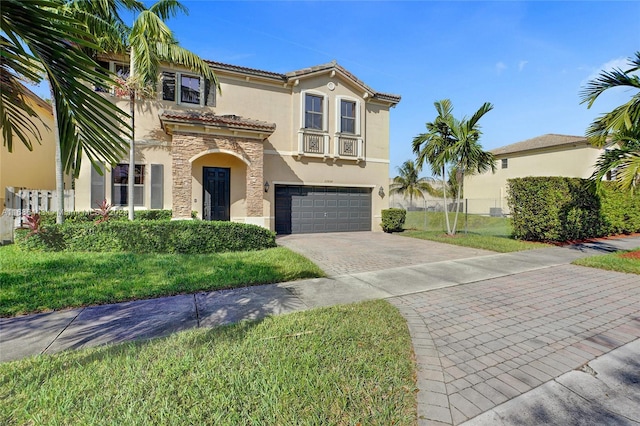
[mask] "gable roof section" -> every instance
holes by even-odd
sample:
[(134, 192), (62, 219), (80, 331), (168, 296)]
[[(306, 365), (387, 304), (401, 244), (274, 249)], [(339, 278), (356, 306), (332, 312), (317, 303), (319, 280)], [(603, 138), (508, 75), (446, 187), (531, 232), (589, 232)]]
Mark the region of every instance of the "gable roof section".
[(288, 83), (300, 78), (309, 77), (321, 73), (334, 71), (342, 75), (364, 91), (371, 94), (373, 98), (388, 102), (394, 105), (398, 103), (401, 99), (400, 95), (389, 94), (375, 91), (335, 61), (281, 74), (272, 72), (211, 61), (207, 61), (214, 70), (225, 71), (244, 75), (276, 80), (284, 83)]
[(387, 101), (395, 105), (401, 100), (401, 96), (397, 95), (378, 92), (374, 90), (363, 82), (350, 72), (340, 65), (335, 60), (328, 63), (306, 68), (299, 70), (286, 73), (286, 75), (289, 80), (293, 80), (310, 76), (323, 72), (334, 71), (341, 74), (346, 78), (356, 85), (362, 88), (366, 92), (371, 93), (373, 97), (382, 100)]
[(561, 149), (579, 145), (591, 146), (586, 137), (554, 134), (547, 134), (492, 150), (491, 151), (494, 155), (499, 156), (510, 154), (527, 152), (528, 151), (543, 149)]

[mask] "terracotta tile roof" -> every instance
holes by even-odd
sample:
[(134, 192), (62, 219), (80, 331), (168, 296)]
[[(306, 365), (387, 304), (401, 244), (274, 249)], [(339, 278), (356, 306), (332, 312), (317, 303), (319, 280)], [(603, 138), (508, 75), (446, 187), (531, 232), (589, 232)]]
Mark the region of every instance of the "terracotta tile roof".
[(579, 136), (552, 134), (547, 134), (530, 139), (491, 150), (494, 155), (503, 155), (539, 149), (560, 147), (574, 145), (589, 145), (589, 143), (585, 137)]
[(366, 91), (372, 94), (374, 98), (390, 102), (397, 104), (402, 98), (398, 95), (390, 94), (378, 92), (374, 90), (367, 85), (350, 72), (340, 65), (335, 60), (330, 62), (289, 72), (283, 74), (239, 66), (212, 61), (205, 61), (212, 66), (214, 70), (222, 70), (239, 73), (252, 76), (258, 76), (278, 80), (284, 82), (288, 82), (297, 78), (318, 72), (327, 71), (333, 69), (337, 70), (358, 85), (362, 87)]
[(250, 75), (271, 78), (283, 81), (283, 82), (287, 80), (287, 77), (283, 74), (267, 71), (250, 68), (228, 64), (212, 61), (205, 61), (212, 66), (214, 70), (223, 70), (245, 74)]
[(160, 117), (161, 121), (177, 121), (187, 123), (204, 123), (224, 127), (249, 130), (258, 130), (272, 133), (276, 128), (276, 124), (267, 122), (249, 119), (235, 115), (218, 115), (208, 112), (186, 111), (169, 111), (165, 110), (160, 113)]

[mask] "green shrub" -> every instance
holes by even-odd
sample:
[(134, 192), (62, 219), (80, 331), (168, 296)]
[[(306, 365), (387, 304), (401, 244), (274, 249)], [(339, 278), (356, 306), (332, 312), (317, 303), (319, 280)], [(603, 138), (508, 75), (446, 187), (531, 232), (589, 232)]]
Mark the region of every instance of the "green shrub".
[(381, 224), (383, 231), (388, 233), (397, 232), (402, 232), (406, 217), (406, 210), (402, 209), (394, 208), (389, 209), (382, 210), (382, 224)]
[(640, 232), (640, 192), (632, 194), (618, 190), (608, 181), (603, 184), (603, 191), (600, 197), (602, 206), (602, 210), (605, 221), (607, 225), (607, 234), (611, 235), (616, 234), (627, 234), (636, 232)]
[(524, 178), (509, 179), (508, 201), (512, 216), (513, 236), (517, 239), (533, 241), (565, 241), (591, 238), (622, 233), (640, 232), (640, 196), (632, 196), (628, 193), (622, 193), (610, 186), (606, 185), (603, 195), (598, 196), (585, 179), (558, 177), (528, 177)]
[[(172, 216), (172, 210), (136, 210), (134, 213), (134, 220), (171, 220)], [(95, 222), (98, 218), (94, 211), (72, 211), (68, 212), (65, 212), (65, 222)], [(121, 210), (111, 210), (109, 213), (109, 221), (124, 221), (128, 220), (128, 211), (120, 209)], [(56, 220), (56, 211), (49, 211), (47, 212), (40, 212), (42, 224), (55, 224)], [(193, 212), (191, 217), (195, 219), (197, 216), (197, 212)]]
[(57, 251), (61, 250), (70, 251), (153, 253), (179, 253), (198, 254), (254, 250), (275, 247), (275, 233), (259, 226), (228, 222), (147, 220), (141, 221), (128, 221), (110, 220), (99, 224), (75, 222), (66, 222), (62, 225), (46, 225), (42, 231), (29, 237), (21, 235), (15, 242), (22, 247), (34, 250)]

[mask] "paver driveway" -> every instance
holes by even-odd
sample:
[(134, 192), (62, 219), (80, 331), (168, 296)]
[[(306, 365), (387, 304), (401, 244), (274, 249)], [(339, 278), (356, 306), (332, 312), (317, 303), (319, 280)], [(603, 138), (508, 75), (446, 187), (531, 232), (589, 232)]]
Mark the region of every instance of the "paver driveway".
[(456, 246), (379, 232), (344, 232), (340, 233), (310, 234), (296, 234), (277, 237), (277, 243), (298, 252), (311, 259), (330, 276), (373, 271), (391, 268), (459, 259), (495, 254), (494, 252), (478, 249)]
[[(464, 285), (392, 298), (390, 302), (397, 306), (408, 321), (419, 368), (418, 381), (419, 392), (418, 415), (423, 425), (458, 424), (583, 365), (599, 356), (640, 337), (640, 279), (638, 275), (617, 273), (570, 265), (563, 265)], [(543, 407), (535, 407), (538, 411), (553, 424), (554, 415)], [(524, 424), (530, 424), (531, 414), (527, 412)], [(606, 412), (606, 401), (602, 401), (602, 411)], [(625, 418), (621, 423), (614, 421), (610, 424), (627, 424)], [(517, 424), (522, 418), (505, 423)]]

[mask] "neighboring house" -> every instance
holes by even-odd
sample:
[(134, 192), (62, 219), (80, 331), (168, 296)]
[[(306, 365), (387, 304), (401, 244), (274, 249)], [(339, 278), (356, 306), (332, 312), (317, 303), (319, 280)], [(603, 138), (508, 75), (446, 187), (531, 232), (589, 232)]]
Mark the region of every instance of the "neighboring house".
[[(379, 230), (381, 210), (388, 207), (389, 145), (389, 110), (400, 101), (400, 96), (381, 93), (372, 89), (335, 62), (282, 74), (209, 61), (221, 84), (221, 95), (204, 83), (202, 78), (178, 67), (164, 67), (156, 99), (139, 101), (136, 116), (135, 209), (172, 209), (174, 219), (189, 219), (193, 210), (204, 220), (226, 220), (256, 224), (283, 233)], [(128, 159), (123, 157), (121, 164), (101, 175), (85, 160), (76, 183), (76, 210), (89, 210), (103, 199), (124, 208), (127, 204)], [(128, 72), (125, 58), (105, 58), (102, 65), (124, 75)], [(127, 99), (113, 96), (112, 100), (127, 112), (129, 108)]]
[(26, 132), (25, 134), (30, 136), (33, 150), (29, 151), (20, 139), (14, 135), (12, 152), (8, 151), (3, 136), (2, 146), (0, 150), (0, 215), (5, 209), (5, 191), (6, 187), (55, 190), (55, 145), (52, 107), (49, 104), (25, 87), (26, 101), (37, 114), (40, 119), (33, 117), (27, 118), (35, 124), (40, 134), (40, 141)]
[[(489, 171), (480, 175), (465, 176), (464, 185), (464, 196), (469, 199), (469, 213), (489, 214), (492, 209), (501, 209), (503, 214), (509, 211), (506, 200), (508, 188), (507, 179), (531, 176), (557, 176), (586, 178), (590, 177), (594, 170), (594, 166), (602, 150), (591, 145), (585, 137), (553, 134), (548, 134), (492, 150), (497, 159), (495, 175)], [(499, 210), (493, 210), (498, 214)]]

